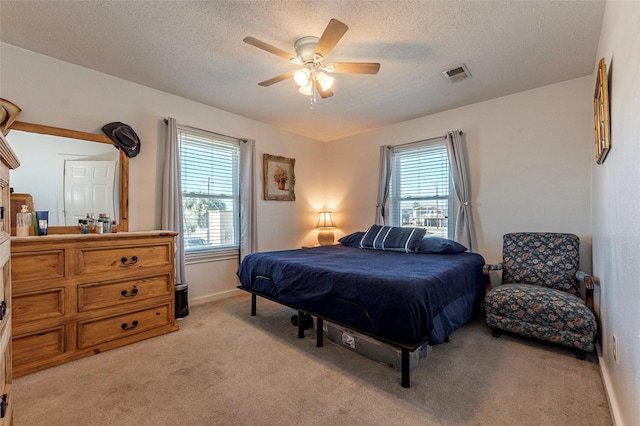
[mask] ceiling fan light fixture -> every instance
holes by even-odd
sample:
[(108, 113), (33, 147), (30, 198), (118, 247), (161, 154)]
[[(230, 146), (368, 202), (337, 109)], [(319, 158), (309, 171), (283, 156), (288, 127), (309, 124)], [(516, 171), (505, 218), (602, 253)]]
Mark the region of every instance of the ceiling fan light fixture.
[(313, 82), (312, 80), (308, 80), (308, 83), (305, 85), (300, 87), (299, 89), (299, 93), (300, 93), (307, 96), (313, 96)]
[(322, 72), (318, 72), (316, 76), (316, 78), (321, 87), (323, 91), (325, 91), (331, 88), (334, 80), (334, 78), (329, 76)]
[(294, 80), (298, 86), (302, 87), (308, 84), (310, 75), (311, 73), (309, 69), (307, 68), (301, 68), (303, 69), (297, 70), (294, 74)]
[(311, 106), (315, 101), (317, 93), (324, 99), (333, 96), (332, 86), (335, 79), (330, 75), (334, 73), (345, 74), (378, 74), (380, 63), (346, 62), (340, 62), (324, 64), (324, 61), (329, 55), (348, 30), (348, 26), (336, 19), (331, 19), (320, 37), (306, 36), (294, 41), (295, 56), (279, 48), (252, 37), (244, 37), (243, 42), (287, 60), (296, 65), (297, 69), (258, 83), (259, 86), (267, 87), (290, 78), (299, 86), (299, 92), (311, 97)]

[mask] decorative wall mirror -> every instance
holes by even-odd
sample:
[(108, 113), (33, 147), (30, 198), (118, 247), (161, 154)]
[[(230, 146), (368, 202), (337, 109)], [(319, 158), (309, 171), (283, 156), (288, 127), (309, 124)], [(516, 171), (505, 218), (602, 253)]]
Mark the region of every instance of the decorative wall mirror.
[[(33, 203), (33, 210), (49, 210), (49, 234), (79, 233), (78, 219), (86, 216), (86, 213), (110, 213), (111, 218), (116, 220), (119, 231), (128, 231), (128, 193), (129, 159), (122, 151), (117, 149), (106, 135), (83, 132), (48, 126), (16, 121), (12, 125), (6, 139), (20, 161), (20, 167), (11, 172), (11, 186), (15, 194), (29, 194)], [(87, 177), (88, 181), (74, 181), (82, 178), (82, 174), (74, 175), (68, 171), (78, 166), (85, 167), (89, 170), (102, 170), (98, 173), (86, 173), (100, 177), (101, 181), (92, 181), (93, 177)], [(93, 204), (87, 199), (95, 196), (102, 200), (95, 203), (97, 211), (89, 210)], [(95, 190), (84, 191), (84, 196), (77, 189), (87, 185), (95, 185)], [(15, 215), (19, 210), (12, 204), (12, 227), (15, 227)]]

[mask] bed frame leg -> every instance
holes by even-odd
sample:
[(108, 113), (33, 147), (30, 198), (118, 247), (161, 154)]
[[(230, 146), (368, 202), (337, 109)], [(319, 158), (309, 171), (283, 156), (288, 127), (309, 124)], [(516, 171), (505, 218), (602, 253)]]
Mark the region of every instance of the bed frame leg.
[(401, 348), (401, 383), (402, 387), (406, 388), (410, 388), (410, 357), (409, 350), (405, 348)]
[(257, 298), (255, 293), (252, 293), (251, 296), (251, 316), (256, 316), (256, 300)]
[(304, 314), (302, 311), (298, 310), (298, 338), (304, 338), (304, 326), (303, 322)]
[(319, 347), (323, 347), (323, 319), (319, 317), (317, 317), (317, 342), (316, 346)]

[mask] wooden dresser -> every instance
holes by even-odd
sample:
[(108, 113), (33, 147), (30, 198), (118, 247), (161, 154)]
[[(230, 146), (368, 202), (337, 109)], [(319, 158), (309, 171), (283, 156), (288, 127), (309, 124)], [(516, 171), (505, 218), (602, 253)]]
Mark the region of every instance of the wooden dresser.
[(12, 327), (11, 274), (10, 249), (11, 240), (10, 235), (10, 207), (9, 170), (17, 168), (20, 164), (6, 141), (3, 135), (0, 131), (0, 205), (3, 209), (0, 220), (0, 383), (2, 387), (0, 395), (0, 425), (12, 425), (12, 394), (11, 390), (12, 376), (12, 349), (11, 345)]
[(108, 234), (75, 234), (32, 237), (11, 237), (11, 268), (13, 288), (13, 373), (16, 377), (87, 356), (176, 330), (174, 302), (174, 231), (151, 231)]

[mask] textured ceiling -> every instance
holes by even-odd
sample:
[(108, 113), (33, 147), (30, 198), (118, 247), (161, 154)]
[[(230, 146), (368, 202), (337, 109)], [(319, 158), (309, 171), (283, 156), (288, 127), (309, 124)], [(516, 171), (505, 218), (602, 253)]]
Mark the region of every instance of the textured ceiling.
[[(321, 141), (331, 140), (414, 118), (566, 80), (592, 74), (604, 9), (604, 1), (499, 1), (483, 2), (425, 1), (15, 1), (0, 0), (0, 41), (248, 117)], [(350, 28), (326, 60), (338, 62), (380, 62), (381, 68), (377, 75), (335, 74), (334, 97), (319, 99), (311, 110), (309, 98), (299, 94), (292, 78), (265, 88), (256, 83), (295, 69), (288, 61), (242, 42), (249, 35), (292, 53), (294, 41), (303, 36), (320, 36), (332, 17), (344, 22)], [(441, 72), (465, 63), (473, 78), (450, 84)]]

